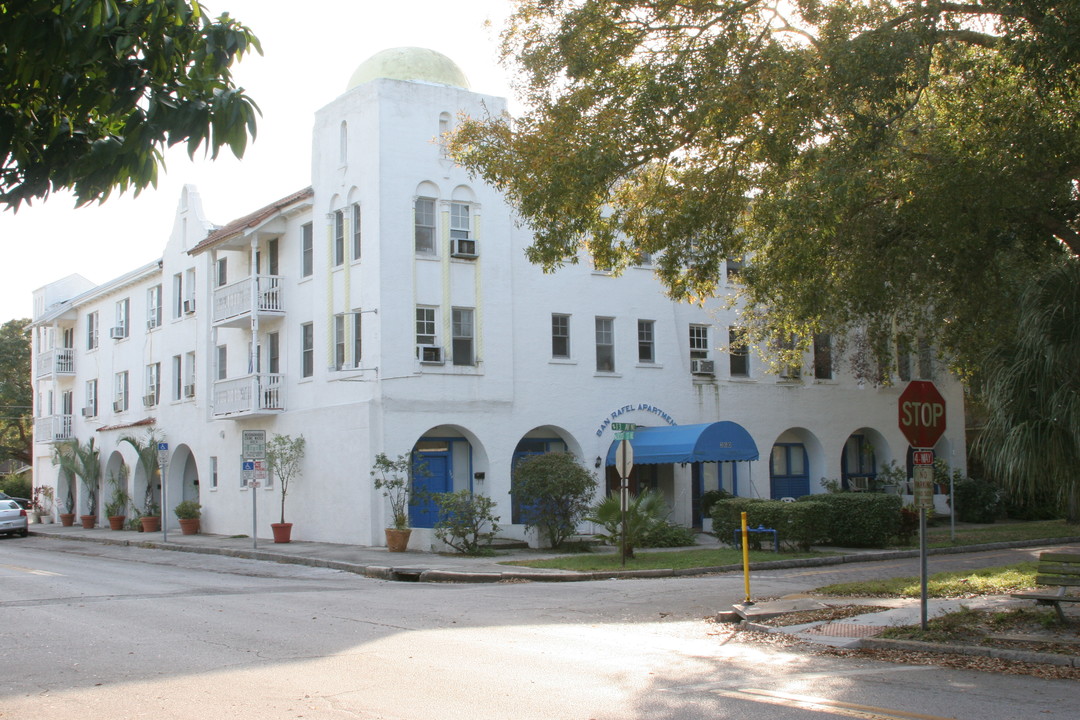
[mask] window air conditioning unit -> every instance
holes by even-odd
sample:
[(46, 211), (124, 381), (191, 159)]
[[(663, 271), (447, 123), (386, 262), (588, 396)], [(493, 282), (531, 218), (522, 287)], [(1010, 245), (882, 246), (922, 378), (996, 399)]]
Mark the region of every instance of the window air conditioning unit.
[(115, 400), (113, 403), (113, 411), (117, 413), (125, 411), (124, 402), (121, 400)]
[(122, 339), (126, 337), (126, 333), (125, 328), (121, 327), (114, 327), (110, 329), (109, 334), (110, 338), (115, 340)]
[(439, 365), (443, 364), (442, 347), (435, 345), (418, 345), (418, 356), (422, 364), (435, 364)]
[(195, 384), (188, 384), (183, 386), (183, 396), (186, 398), (193, 398), (195, 395)]
[(90, 407), (83, 407), (80, 414), (84, 417), (93, 417), (95, 414), (94, 408)]
[(715, 365), (713, 360), (692, 359), (691, 362), (691, 370), (692, 374), (696, 375), (715, 376)]
[(195, 301), (192, 297), (192, 299), (187, 299), (183, 301), (183, 310), (184, 314), (193, 314), (195, 311)]
[(144, 406), (149, 407), (156, 405), (157, 401), (156, 394), (152, 393), (144, 396), (143, 401)]
[(453, 238), (451, 241), (451, 256), (459, 258), (477, 258), (476, 240), (472, 239)]

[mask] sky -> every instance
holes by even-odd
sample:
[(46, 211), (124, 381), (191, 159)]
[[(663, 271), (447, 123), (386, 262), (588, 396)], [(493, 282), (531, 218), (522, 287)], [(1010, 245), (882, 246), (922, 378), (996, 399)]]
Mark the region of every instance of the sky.
[(168, 237), (183, 185), (197, 185), (208, 220), (220, 226), (310, 184), (311, 134), (315, 112), (344, 92), (355, 68), (376, 52), (398, 46), (422, 46), (447, 54), (464, 71), (474, 91), (510, 98), (508, 73), (497, 63), (498, 35), (513, 4), (505, 0), (393, 0), (306, 0), (301, 3), (282, 3), (263, 0), (201, 0), (213, 16), (226, 12), (249, 26), (262, 43), (263, 55), (251, 54), (234, 67), (234, 79), (261, 107), (257, 138), (239, 161), (225, 148), (215, 162), (203, 158), (201, 150), (193, 163), (182, 149), (168, 152), (156, 189), (150, 187), (139, 195), (114, 193), (104, 204), (77, 208), (70, 194), (58, 193), (16, 212), (0, 210), (0, 322), (32, 316), (32, 291), (76, 272), (99, 285), (160, 257)]

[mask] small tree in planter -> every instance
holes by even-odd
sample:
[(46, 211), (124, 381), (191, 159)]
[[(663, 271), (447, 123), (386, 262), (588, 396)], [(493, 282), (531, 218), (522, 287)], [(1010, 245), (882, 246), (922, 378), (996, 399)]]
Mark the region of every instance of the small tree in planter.
[[(88, 512), (81, 517), (84, 528), (93, 528), (97, 517), (97, 494), (99, 490), (102, 471), (100, 453), (95, 444), (95, 438), (91, 438), (85, 445), (76, 439), (63, 442), (57, 445), (53, 453), (53, 463), (59, 466), (71, 476), (77, 476), (83, 481), (87, 495)], [(69, 513), (73, 512), (74, 500), (70, 495), (70, 484), (69, 486)]]
[(413, 485), (413, 478), (416, 473), (426, 473), (426, 466), (422, 465), (418, 467), (414, 464), (412, 453), (406, 453), (392, 459), (384, 453), (378, 453), (371, 471), (375, 488), (382, 491), (383, 496), (389, 500), (391, 509), (391, 526), (386, 529), (387, 546), (390, 551), (402, 551), (406, 549), (411, 532), (409, 525), (408, 506)]
[(106, 513), (112, 530), (123, 530), (130, 501), (130, 496), (126, 489), (127, 471), (126, 465), (121, 465), (119, 474), (109, 473), (109, 483), (112, 488), (112, 494), (106, 505)]
[(305, 453), (306, 439), (301, 435), (294, 439), (289, 435), (275, 434), (267, 443), (266, 453), (271, 474), (277, 480), (281, 498), (281, 508), (280, 523), (271, 523), (275, 543), (286, 543), (290, 541), (292, 524), (285, 521), (285, 503), (290, 487), (290, 482), (300, 476), (300, 465)]
[(199, 529), (199, 522), (201, 515), (201, 506), (198, 502), (191, 500), (184, 500), (174, 508), (174, 512), (178, 519), (181, 527), (182, 534), (186, 535), (197, 534)]
[(140, 516), (140, 526), (144, 532), (157, 532), (160, 528), (160, 507), (155, 499), (155, 489), (161, 477), (157, 446), (162, 437), (156, 430), (149, 430), (145, 436), (145, 440), (134, 436), (124, 436), (120, 438), (120, 442), (126, 442), (134, 448), (138, 458), (138, 462), (143, 468), (146, 480), (143, 511), (136, 511)]

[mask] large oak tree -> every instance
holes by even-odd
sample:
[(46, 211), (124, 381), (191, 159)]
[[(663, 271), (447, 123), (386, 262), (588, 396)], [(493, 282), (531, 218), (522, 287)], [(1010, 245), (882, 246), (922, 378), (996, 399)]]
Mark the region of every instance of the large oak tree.
[(224, 146), (240, 157), (256, 129), (257, 107), (232, 80), (232, 63), (252, 50), (261, 52), (257, 37), (226, 13), (212, 20), (201, 3), (175, 0), (0, 0), (0, 205), (16, 209), (24, 202), (46, 198), (52, 190), (71, 189), (80, 204), (103, 200), (115, 189), (139, 191), (155, 183), (164, 148), (183, 142), (192, 155), (202, 146), (215, 158)]

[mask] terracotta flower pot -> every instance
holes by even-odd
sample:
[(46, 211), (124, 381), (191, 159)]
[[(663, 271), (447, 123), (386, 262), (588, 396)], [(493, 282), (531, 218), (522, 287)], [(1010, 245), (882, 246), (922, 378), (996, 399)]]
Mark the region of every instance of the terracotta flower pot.
[(79, 517), (84, 529), (92, 529), (95, 527), (97, 518), (95, 515), (83, 515)]
[(124, 524), (127, 516), (121, 515), (116, 516), (109, 516), (108, 518), (111, 530), (118, 531), (124, 529)]
[(60, 517), (62, 526), (67, 527), (73, 526), (75, 515), (74, 513), (60, 513)]
[(387, 543), (388, 552), (406, 552), (411, 533), (411, 529), (401, 529), (387, 528), (384, 530)]
[(145, 516), (140, 519), (143, 532), (158, 532), (160, 529), (160, 524), (161, 520), (159, 516)]
[(271, 526), (275, 543), (289, 543), (291, 540), (291, 535), (292, 523), (272, 523)]
[(200, 528), (200, 518), (178, 518), (182, 534), (185, 535), (193, 535), (198, 533)]

